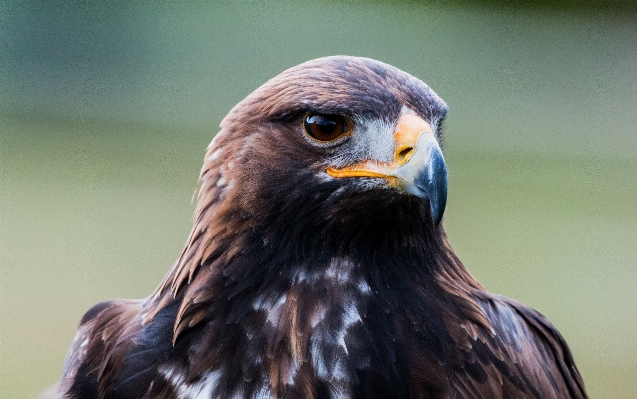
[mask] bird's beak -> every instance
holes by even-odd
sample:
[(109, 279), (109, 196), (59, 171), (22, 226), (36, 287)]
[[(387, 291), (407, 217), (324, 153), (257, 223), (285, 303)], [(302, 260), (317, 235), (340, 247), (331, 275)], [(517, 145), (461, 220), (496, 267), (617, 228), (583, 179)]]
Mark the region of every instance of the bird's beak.
[(414, 114), (403, 114), (399, 119), (394, 133), (395, 145), (395, 151), (394, 160), (390, 163), (383, 163), (369, 159), (340, 169), (330, 167), (325, 171), (330, 175), (337, 178), (354, 177), (386, 178), (389, 184), (415, 196), (429, 199), (431, 214), (435, 226), (439, 225), (445, 209), (447, 196), (447, 174), (446, 165), (440, 148), (430, 125), (422, 118)]

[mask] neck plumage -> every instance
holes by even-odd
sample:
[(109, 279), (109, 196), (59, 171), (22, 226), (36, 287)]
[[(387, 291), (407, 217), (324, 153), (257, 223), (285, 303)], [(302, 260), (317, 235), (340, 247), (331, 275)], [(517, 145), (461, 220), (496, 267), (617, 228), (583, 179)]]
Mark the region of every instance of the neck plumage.
[[(174, 341), (186, 330), (214, 316), (210, 313), (217, 298), (236, 298), (245, 297), (244, 301), (257, 300), (256, 295), (274, 296), (287, 290), (303, 275), (318, 279), (321, 274), (330, 274), (352, 279), (353, 283), (366, 283), (372, 292), (386, 295), (385, 301), (398, 303), (411, 290), (427, 291), (429, 295), (415, 295), (416, 300), (431, 300), (429, 293), (452, 307), (463, 310), (462, 314), (481, 324), (486, 324), (482, 312), (473, 299), (473, 292), (484, 289), (464, 267), (451, 248), (442, 225), (434, 229), (427, 218), (426, 205), (413, 201), (397, 201), (373, 217), (364, 213), (370, 208), (363, 197), (347, 208), (319, 221), (316, 216), (269, 209), (261, 212), (272, 216), (258, 225), (253, 224), (254, 215), (232, 207), (238, 200), (217, 185), (203, 183), (201, 187), (192, 231), (178, 260), (151, 297), (145, 323), (169, 303), (180, 302), (174, 328)], [(236, 302), (238, 306), (246, 306), (243, 302)], [(386, 204), (392, 201), (380, 200)]]

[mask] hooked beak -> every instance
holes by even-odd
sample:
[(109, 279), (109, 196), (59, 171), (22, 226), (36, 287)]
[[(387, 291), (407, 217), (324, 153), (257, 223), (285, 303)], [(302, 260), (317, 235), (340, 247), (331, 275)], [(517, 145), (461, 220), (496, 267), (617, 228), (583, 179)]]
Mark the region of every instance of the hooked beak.
[(394, 133), (395, 145), (395, 151), (394, 160), (390, 163), (383, 163), (372, 160), (368, 160), (339, 169), (330, 167), (325, 171), (333, 177), (339, 178), (352, 177), (362, 177), (383, 178), (387, 179), (390, 185), (415, 196), (429, 199), (431, 215), (435, 228), (439, 225), (445, 210), (447, 197), (447, 171), (443, 155), (431, 127), (425, 120), (414, 114), (403, 114), (399, 119)]

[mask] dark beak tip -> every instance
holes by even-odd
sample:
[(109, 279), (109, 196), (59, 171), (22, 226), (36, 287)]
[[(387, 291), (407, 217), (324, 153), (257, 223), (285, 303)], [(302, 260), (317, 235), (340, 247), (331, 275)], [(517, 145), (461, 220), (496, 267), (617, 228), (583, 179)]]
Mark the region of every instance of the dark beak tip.
[(433, 158), (432, 167), (435, 172), (433, 174), (433, 178), (428, 182), (429, 184), (428, 190), (432, 220), (435, 228), (439, 226), (442, 220), (446, 208), (448, 184), (448, 179), (445, 161), (440, 152), (438, 152)]
[[(430, 197), (430, 210), (434, 228), (437, 228), (440, 224), (443, 218), (445, 210), (446, 204), (446, 192), (440, 196), (444, 198), (437, 198), (434, 200)], [(437, 193), (440, 195), (441, 193)]]

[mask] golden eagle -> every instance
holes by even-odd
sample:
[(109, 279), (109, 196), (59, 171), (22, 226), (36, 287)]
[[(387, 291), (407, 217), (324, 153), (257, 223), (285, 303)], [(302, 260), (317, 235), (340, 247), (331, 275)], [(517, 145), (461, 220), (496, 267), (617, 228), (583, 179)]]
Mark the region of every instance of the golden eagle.
[(207, 150), (201, 176), (193, 229), (181, 254), (153, 295), (143, 300), (110, 300), (96, 305), (84, 315), (68, 354), (61, 381), (49, 391), (50, 397), (83, 399), (96, 398), (505, 398), (586, 398), (585, 388), (566, 343), (554, 327), (541, 314), (514, 300), (487, 292), (467, 271), (451, 248), (441, 223), (447, 196), (447, 171), (439, 143), (447, 106), (424, 82), (394, 67), (371, 59), (337, 56), (313, 60), (287, 70), (264, 84), (231, 110)]

